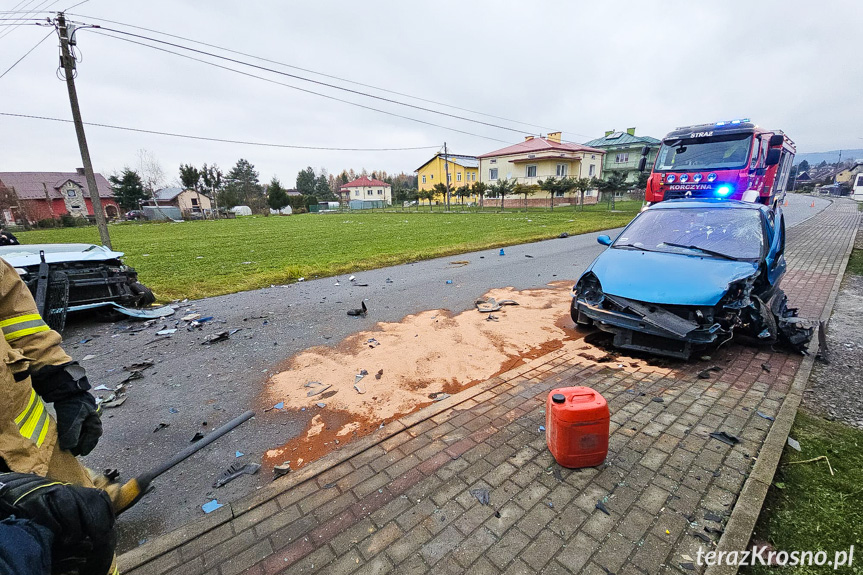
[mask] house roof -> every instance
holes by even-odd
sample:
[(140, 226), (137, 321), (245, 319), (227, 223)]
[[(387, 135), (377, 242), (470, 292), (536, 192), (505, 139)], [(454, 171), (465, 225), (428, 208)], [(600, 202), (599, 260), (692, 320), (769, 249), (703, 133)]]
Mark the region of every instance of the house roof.
[(167, 188), (159, 189), (153, 193), (157, 201), (171, 201), (179, 195), (185, 190), (183, 188), (175, 187), (171, 187)]
[[(478, 168), (479, 164), (478, 158), (474, 156), (454, 154), (446, 154), (447, 159), (454, 164), (467, 168)], [(434, 160), (439, 157), (443, 157), (444, 153), (438, 153), (415, 170), (417, 172)]]
[(647, 136), (637, 136), (629, 134), (626, 132), (614, 132), (606, 136), (588, 141), (583, 145), (594, 147), (611, 147), (626, 146), (634, 144), (656, 145), (660, 143), (660, 140)]
[(361, 187), (382, 186), (390, 186), (390, 184), (376, 179), (372, 179), (365, 176), (356, 179), (351, 182), (344, 184), (341, 188)]
[(527, 153), (546, 151), (551, 150), (567, 152), (582, 152), (604, 154), (603, 150), (579, 144), (557, 142), (546, 138), (532, 138), (532, 139), (491, 152), (478, 156), (478, 158), (485, 158)]
[[(63, 199), (59, 190), (66, 182), (71, 180), (78, 185), (87, 193), (87, 186), (85, 176), (76, 172), (0, 172), (0, 182), (8, 188), (14, 188), (19, 199), (45, 199), (47, 187), (49, 199)], [(109, 183), (101, 174), (96, 173), (95, 178), (100, 198), (113, 198), (114, 196)]]

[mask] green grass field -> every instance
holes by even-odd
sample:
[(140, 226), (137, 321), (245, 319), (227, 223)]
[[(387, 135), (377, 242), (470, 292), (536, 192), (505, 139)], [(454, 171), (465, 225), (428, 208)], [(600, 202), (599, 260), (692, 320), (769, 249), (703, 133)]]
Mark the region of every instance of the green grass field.
[[(623, 226), (636, 215), (641, 206), (638, 201), (617, 202), (617, 211), (609, 212), (605, 206), (587, 206), (583, 212), (569, 208), (497, 213), (359, 212), (242, 218), (227, 220), (175, 223), (117, 224), (109, 227), (114, 249), (126, 253), (124, 261), (138, 270), (141, 281), (152, 288), (160, 301), (213, 296), (290, 282), (302, 277), (329, 276), (448, 255), (557, 237), (561, 233), (577, 234)], [(64, 228), (29, 231), (16, 234), (23, 243), (98, 243), (98, 232), (93, 226), (84, 228)]]

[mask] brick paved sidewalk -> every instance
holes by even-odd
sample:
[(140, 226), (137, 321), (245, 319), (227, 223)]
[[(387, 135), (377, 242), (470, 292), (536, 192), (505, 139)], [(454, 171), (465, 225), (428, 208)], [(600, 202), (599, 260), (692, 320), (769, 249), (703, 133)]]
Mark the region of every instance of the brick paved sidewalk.
[[(254, 494), (121, 557), (124, 573), (154, 575), (309, 573), (538, 573), (648, 574), (691, 571), (680, 566), (699, 550), (716, 544), (773, 423), (760, 415), (777, 416), (802, 360), (797, 356), (730, 345), (715, 352), (711, 361), (656, 367), (620, 358), (620, 366), (555, 352), (395, 422)], [(809, 221), (788, 231), (789, 270), (782, 285), (804, 317), (820, 318), (842, 266), (859, 219), (856, 204), (839, 201)], [(558, 467), (547, 450), (543, 433), (545, 397), (552, 387), (587, 384), (607, 397), (612, 413), (609, 457), (602, 467), (574, 471)], [(708, 433), (722, 429), (743, 439), (734, 448), (708, 437)], [(469, 491), (479, 488), (490, 490), (490, 504), (484, 507)], [(723, 369), (709, 379), (698, 379), (697, 372), (714, 363)], [(596, 508), (600, 499), (610, 514)]]

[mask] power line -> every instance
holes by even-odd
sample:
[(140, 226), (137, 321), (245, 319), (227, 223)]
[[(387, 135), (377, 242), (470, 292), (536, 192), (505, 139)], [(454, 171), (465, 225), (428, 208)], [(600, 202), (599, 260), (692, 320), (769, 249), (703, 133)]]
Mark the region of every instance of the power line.
[[(441, 146), (430, 146), (387, 148), (369, 148), (327, 147), (281, 144), (267, 143), (200, 136), (151, 130), (91, 122), (83, 122), (84, 125), (141, 133), (196, 140), (267, 147), (327, 151), (345, 151), (368, 152), (395, 151), (408, 151), (437, 149)], [(34, 115), (0, 112), (0, 116), (30, 119), (35, 119), (66, 123), (72, 123), (74, 120)]]
[[(302, 67), (235, 50), (214, 44), (149, 28), (108, 19), (76, 14), (69, 14), (82, 18), (119, 25), (134, 29), (142, 30), (181, 40), (214, 48), (230, 53), (236, 54), (285, 67), (360, 86), (433, 104), (501, 120), (545, 130), (552, 131), (550, 128), (531, 123), (486, 113), (401, 92), (364, 83)], [(574, 134), (586, 137), (590, 136), (569, 131)]]
[(482, 135), (416, 118), (395, 113), (326, 94), (303, 88), (247, 72), (239, 70), (170, 50), (141, 42), (104, 33), (101, 28), (97, 30), (90, 29), (93, 33), (157, 50), (232, 72), (296, 90), (365, 109), (427, 125), (479, 138), (505, 143), (509, 141)]
[(281, 71), (206, 51), (159, 39), (111, 28), (100, 27), (101, 30), (112, 32), (189, 51), (206, 56), (223, 60), (299, 80), (369, 98), (422, 111), (512, 132), (524, 135), (525, 131), (505, 126), (449, 113), (388, 98), (352, 89), (290, 73)]
[(26, 10), (20, 19), (21, 23), (6, 30), (0, 34), (0, 40), (12, 33), (16, 29), (29, 20), (41, 20), (36, 18), (25, 18), (28, 16), (37, 14), (39, 10), (50, 6), (60, 1), (58, 0), (43, 0), (40, 4), (36, 5), (35, 8)]
[(53, 29), (35, 45), (22, 56), (1, 74), (0, 75), (0, 79), (1, 79), (14, 68), (32, 52), (47, 39), (55, 33)]

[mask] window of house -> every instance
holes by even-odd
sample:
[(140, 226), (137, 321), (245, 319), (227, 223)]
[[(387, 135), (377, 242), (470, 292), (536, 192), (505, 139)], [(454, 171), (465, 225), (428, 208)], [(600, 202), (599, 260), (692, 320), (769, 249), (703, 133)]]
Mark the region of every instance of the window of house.
[(477, 174), (476, 173), (472, 173), (472, 181), (476, 181)]
[(595, 155), (591, 155), (591, 159), (595, 159), (596, 157)]
[(490, 162), (492, 164), (496, 164), (496, 159), (491, 159)]
[(360, 191), (358, 190), (355, 191), (355, 196), (359, 196), (360, 195)]
[(71, 198), (72, 197), (76, 197), (76, 191), (73, 189), (68, 189), (67, 192), (67, 196)]
[(590, 164), (589, 167), (589, 176), (594, 176), (595, 174), (595, 166), (594, 164)]
[(73, 209), (81, 209), (81, 206), (78, 204), (72, 204), (69, 206)]
[(620, 153), (616, 154), (615, 159), (615, 163), (624, 163), (628, 162), (628, 152), (626, 153)]
[(497, 180), (498, 178), (498, 169), (496, 168), (493, 168), (489, 169), (489, 179), (492, 180)]
[(527, 166), (526, 167), (526, 177), (528, 178), (532, 178), (536, 177), (537, 170), (537, 166), (535, 165), (529, 165)]
[(452, 178), (452, 174), (448, 173), (446, 175), (448, 183), (451, 182)]
[(567, 173), (567, 164), (557, 164), (556, 176), (560, 177), (566, 177)]
[(191, 201), (192, 206), (198, 206), (198, 200), (196, 198), (192, 198)]
[(460, 172), (459, 171), (456, 175), (456, 180), (459, 182), (463, 181), (462, 180), (462, 173)]
[(383, 194), (383, 190), (378, 190), (378, 195), (382, 195)]
[(434, 174), (432, 174), (430, 175), (430, 179), (434, 180), (433, 179), (434, 177)]
[(426, 175), (423, 175), (422, 178), (422, 183), (426, 183)]

